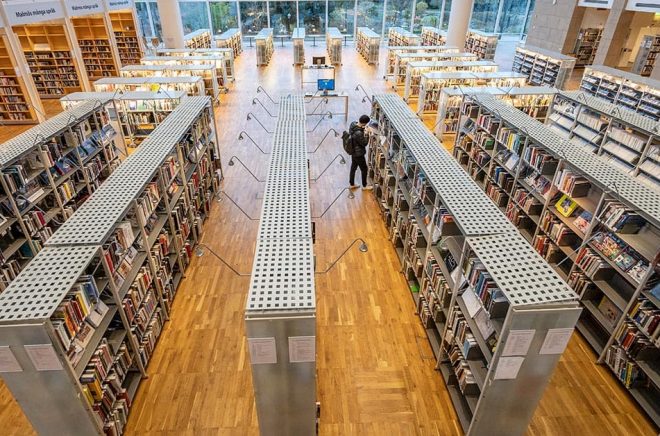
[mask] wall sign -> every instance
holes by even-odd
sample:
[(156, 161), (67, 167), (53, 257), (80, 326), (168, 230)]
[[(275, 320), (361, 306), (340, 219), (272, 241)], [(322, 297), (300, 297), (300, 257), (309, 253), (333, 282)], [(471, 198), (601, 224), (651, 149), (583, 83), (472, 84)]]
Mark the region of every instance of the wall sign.
[(105, 6), (102, 0), (66, 0), (65, 2), (67, 14), (72, 17), (92, 14), (99, 13), (103, 13), (105, 10)]
[(585, 7), (598, 8), (602, 8), (611, 9), (614, 0), (581, 0), (578, 2), (578, 6)]
[(4, 6), (10, 26), (11, 25), (29, 24), (44, 21), (64, 18), (64, 12), (62, 5), (59, 1), (45, 1), (41, 2), (21, 3), (5, 3)]
[(656, 13), (660, 13), (660, 0), (628, 0), (626, 7), (626, 10), (635, 11)]
[(105, 3), (107, 10), (113, 10), (128, 9), (133, 7), (133, 0), (105, 0)]

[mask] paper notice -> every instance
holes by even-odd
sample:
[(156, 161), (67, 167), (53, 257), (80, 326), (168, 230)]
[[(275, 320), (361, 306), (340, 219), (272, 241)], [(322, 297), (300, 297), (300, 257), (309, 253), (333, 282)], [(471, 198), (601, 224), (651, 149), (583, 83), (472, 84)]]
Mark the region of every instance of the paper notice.
[(0, 346), (0, 372), (22, 372), (22, 368), (15, 357), (9, 346)]
[(568, 343), (573, 332), (573, 328), (558, 328), (556, 329), (549, 329), (539, 352), (539, 354), (559, 354), (563, 353)]
[(273, 364), (277, 363), (276, 345), (275, 338), (271, 337), (267, 338), (248, 338), (248, 343), (251, 362), (252, 365), (261, 364)]
[(523, 356), (527, 354), (535, 334), (536, 330), (532, 329), (530, 330), (511, 330), (508, 335), (502, 354), (504, 356)]
[(495, 371), (494, 379), (515, 379), (519, 372), (521, 366), (524, 361), (524, 357), (500, 357), (500, 358)]
[(296, 337), (288, 337), (289, 347), (289, 360), (291, 363), (314, 362), (315, 360), (315, 336), (300, 336)]
[(470, 318), (474, 318), (476, 314), (482, 307), (475, 294), (471, 289), (467, 289), (462, 295), (463, 300), (464, 302)]
[(494, 327), (486, 311), (481, 309), (474, 318), (476, 324), (484, 339), (488, 339), (495, 331)]
[(40, 371), (63, 370), (62, 366), (54, 349), (51, 344), (44, 344), (42, 345), (25, 345), (24, 348), (36, 370)]

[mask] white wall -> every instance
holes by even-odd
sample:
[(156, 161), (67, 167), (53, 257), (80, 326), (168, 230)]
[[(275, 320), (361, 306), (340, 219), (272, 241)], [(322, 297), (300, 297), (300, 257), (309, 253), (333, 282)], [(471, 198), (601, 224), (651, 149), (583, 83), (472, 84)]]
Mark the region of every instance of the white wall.
[(631, 50), (628, 57), (624, 57), (624, 58), (619, 66), (626, 66), (630, 63), (633, 63), (638, 52), (642, 40), (645, 35), (653, 35), (660, 34), (660, 20), (654, 21), (654, 14), (652, 13), (636, 12), (631, 23), (631, 33), (626, 43), (626, 48)]
[(609, 9), (601, 10), (593, 8), (586, 8), (582, 22), (580, 28), (603, 28), (607, 20), (609, 13)]

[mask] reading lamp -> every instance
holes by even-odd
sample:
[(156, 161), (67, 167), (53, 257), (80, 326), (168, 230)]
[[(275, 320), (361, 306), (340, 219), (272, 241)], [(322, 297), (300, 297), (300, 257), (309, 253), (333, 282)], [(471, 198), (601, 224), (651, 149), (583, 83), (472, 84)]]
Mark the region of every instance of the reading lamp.
[(223, 259), (214, 251), (207, 245), (199, 241), (197, 248), (196, 246), (195, 253), (196, 257), (202, 257), (205, 253), (205, 249), (226, 266), (235, 274), (242, 277), (249, 276), (251, 274), (239, 273), (235, 268), (230, 265)]
[(348, 190), (348, 198), (350, 199), (354, 199), (355, 195), (350, 188), (343, 188), (339, 193), (326, 209), (325, 209), (321, 215), (317, 216), (312, 216), (312, 218), (317, 219), (318, 219), (322, 218), (335, 203), (340, 197), (343, 192)]
[(352, 247), (354, 245), (355, 245), (359, 240), (360, 244), (358, 248), (361, 253), (365, 253), (368, 252), (368, 245), (362, 238), (358, 238), (351, 242), (351, 243), (326, 269), (321, 271), (315, 271), (315, 274), (325, 274), (329, 272), (346, 254)]
[(269, 131), (252, 112), (248, 112), (247, 116), (247, 120), (249, 121), (253, 119), (268, 133), (274, 133), (273, 131)]
[(340, 158), (339, 162), (341, 165), (345, 165), (346, 161), (343, 155), (341, 154), (337, 154), (333, 159), (326, 167), (316, 178), (312, 178), (311, 180), (315, 182), (319, 179), (320, 179), (323, 174), (327, 171), (337, 158)]
[(270, 117), (276, 118), (277, 116), (270, 113), (270, 112), (257, 97), (254, 97), (252, 100), (252, 105), (257, 105), (255, 104), (259, 103), (263, 109), (267, 112)]
[(217, 201), (221, 203), (222, 199), (221, 195), (223, 195), (241, 211), (243, 215), (245, 215), (249, 220), (253, 221), (257, 221), (259, 219), (251, 217), (247, 212), (246, 212), (224, 191), (219, 191), (217, 195)]
[(247, 132), (243, 131), (242, 131), (240, 132), (239, 133), (238, 140), (244, 140), (246, 136), (257, 148), (262, 154), (271, 154), (266, 152), (253, 140), (253, 139)]
[(323, 138), (314, 150), (307, 153), (311, 154), (315, 153), (320, 147), (323, 143), (330, 133), (330, 132), (334, 132), (334, 136), (335, 138), (339, 137), (339, 132), (333, 128), (330, 128), (326, 133)]
[(243, 168), (250, 173), (250, 174), (256, 181), (261, 182), (265, 182), (266, 180), (259, 179), (238, 157), (234, 155), (230, 159), (228, 163), (229, 166), (234, 166), (235, 164), (235, 160), (239, 162)]

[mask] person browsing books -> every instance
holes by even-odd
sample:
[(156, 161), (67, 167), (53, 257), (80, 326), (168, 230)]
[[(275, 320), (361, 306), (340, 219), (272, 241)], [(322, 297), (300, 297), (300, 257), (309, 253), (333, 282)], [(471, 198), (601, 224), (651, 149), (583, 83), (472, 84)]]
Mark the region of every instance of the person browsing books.
[(361, 115), (359, 120), (351, 123), (348, 132), (344, 132), (342, 136), (345, 151), (351, 156), (351, 164), (349, 178), (350, 189), (354, 189), (358, 187), (355, 183), (355, 173), (359, 167), (361, 174), (362, 190), (367, 190), (374, 189), (367, 182), (367, 172), (366, 151), (369, 141), (369, 137), (365, 130), (366, 126), (370, 121), (369, 115)]

